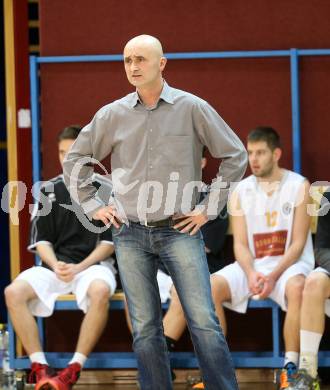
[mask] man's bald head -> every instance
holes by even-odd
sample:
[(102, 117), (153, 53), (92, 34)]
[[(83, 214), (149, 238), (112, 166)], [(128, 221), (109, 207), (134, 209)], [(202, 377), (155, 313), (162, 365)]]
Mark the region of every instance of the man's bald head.
[(144, 47), (150, 49), (156, 53), (159, 57), (159, 58), (163, 57), (163, 51), (162, 46), (159, 40), (156, 38), (150, 35), (143, 34), (135, 37), (128, 41), (126, 45), (125, 44), (124, 53), (128, 48), (137, 47)]

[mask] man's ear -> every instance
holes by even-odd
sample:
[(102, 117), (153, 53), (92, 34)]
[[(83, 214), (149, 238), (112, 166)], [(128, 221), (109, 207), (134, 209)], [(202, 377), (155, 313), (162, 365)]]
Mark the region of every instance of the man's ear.
[(164, 57), (161, 57), (160, 60), (160, 67), (161, 71), (163, 71), (166, 65), (167, 61), (168, 60)]
[(282, 155), (282, 150), (279, 148), (275, 148), (273, 152), (274, 157), (276, 162), (278, 162), (280, 159)]

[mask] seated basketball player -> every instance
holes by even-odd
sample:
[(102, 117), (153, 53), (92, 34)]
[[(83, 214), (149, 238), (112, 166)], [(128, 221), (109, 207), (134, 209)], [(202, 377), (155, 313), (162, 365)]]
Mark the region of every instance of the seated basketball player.
[[(36, 383), (36, 389), (49, 389), (64, 390), (71, 389), (78, 379), (80, 371), (102, 332), (107, 321), (109, 300), (116, 287), (114, 272), (110, 260), (114, 250), (110, 228), (99, 234), (95, 233), (84, 227), (74, 211), (65, 206), (71, 206), (71, 199), (63, 180), (63, 175), (60, 175), (42, 185), (38, 210), (32, 217), (30, 250), (35, 250), (41, 259), (43, 266), (36, 266), (22, 272), (5, 290), (6, 302), (14, 328), (31, 360), (31, 368), (30, 383)], [(49, 366), (39, 340), (38, 329), (33, 316), (47, 317), (52, 314), (57, 296), (71, 292), (75, 294), (78, 306), (85, 314), (80, 330), (76, 351), (66, 368), (57, 373)], [(68, 150), (79, 134), (80, 126), (71, 126), (64, 129), (58, 137), (59, 157), (61, 164)], [(95, 184), (101, 190), (100, 176)], [(83, 213), (80, 218), (86, 218)]]
[[(299, 335), (300, 311), (305, 278), (314, 267), (314, 257), (310, 229), (310, 218), (306, 211), (309, 198), (309, 183), (305, 178), (298, 174), (280, 167), (279, 162), (282, 153), (279, 136), (275, 130), (269, 127), (258, 127), (249, 134), (247, 141), (250, 168), (253, 174), (240, 182), (233, 191), (230, 200), (230, 210), (234, 240), (234, 251), (237, 261), (212, 275), (211, 281), (213, 298), (222, 328), (226, 331), (226, 322), (223, 305), (238, 312), (246, 312), (249, 298), (253, 296), (260, 299), (270, 298), (279, 304), (286, 313), (284, 328), (285, 354), (284, 366), (279, 379), (279, 389), (287, 388), (296, 375), (299, 355)], [(202, 388), (202, 384), (198, 384), (195, 388)]]
[(321, 206), (322, 215), (318, 216), (318, 224), (315, 242), (315, 257), (316, 261), (319, 266), (308, 276), (305, 283), (301, 313), (300, 346), (300, 359), (298, 375), (292, 389), (320, 390), (319, 381), (317, 377), (318, 361), (318, 352), (321, 339), (324, 332), (325, 324), (325, 314), (330, 317), (330, 215), (329, 211), (330, 207), (330, 193), (327, 191), (322, 199)]

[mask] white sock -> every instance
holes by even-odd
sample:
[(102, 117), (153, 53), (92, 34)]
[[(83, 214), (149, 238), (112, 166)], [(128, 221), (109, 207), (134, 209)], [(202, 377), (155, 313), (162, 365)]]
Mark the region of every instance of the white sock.
[(323, 334), (302, 330), (300, 332), (300, 340), (301, 350), (299, 366), (300, 369), (305, 369), (308, 373), (310, 375), (314, 378), (317, 376), (318, 358), (318, 353), (320, 342)]
[(76, 362), (78, 363), (83, 367), (87, 359), (88, 358), (84, 355), (78, 352), (75, 352), (70, 362), (68, 363), (71, 364)]
[(304, 330), (300, 330), (300, 349), (301, 353), (305, 352), (309, 352), (316, 355), (318, 354), (320, 343), (322, 336), (322, 334), (314, 332)]
[(292, 351), (286, 351), (285, 354), (284, 367), (287, 363), (291, 362), (298, 366), (299, 354), (298, 352)]
[(29, 357), (31, 362), (33, 363), (37, 363), (44, 364), (48, 365), (48, 363), (45, 356), (44, 352), (36, 352), (29, 355)]

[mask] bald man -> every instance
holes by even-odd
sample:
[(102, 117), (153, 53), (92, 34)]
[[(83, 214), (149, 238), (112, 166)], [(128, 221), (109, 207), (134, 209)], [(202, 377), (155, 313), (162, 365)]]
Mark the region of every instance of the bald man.
[[(200, 229), (208, 220), (216, 217), (225, 205), (230, 182), (240, 180), (246, 169), (247, 157), (243, 144), (230, 128), (207, 102), (189, 93), (170, 87), (161, 76), (167, 62), (159, 40), (149, 35), (141, 35), (129, 40), (124, 49), (124, 64), (128, 81), (136, 88), (135, 92), (105, 106), (98, 111), (90, 123), (83, 129), (64, 162), (64, 172), (67, 185), (88, 216), (112, 225), (112, 232), (123, 288), (126, 295), (133, 331), (133, 344), (137, 359), (140, 385), (143, 390), (167, 390), (172, 388), (169, 359), (162, 323), (162, 313), (156, 277), (159, 260), (165, 264), (173, 280), (185, 314), (206, 387), (211, 390), (237, 390), (235, 374), (227, 344), (216, 317), (211, 297), (210, 281), (203, 241)], [(100, 161), (111, 153), (113, 189), (113, 198), (109, 205), (101, 204), (93, 187), (88, 182), (93, 173), (93, 164), (86, 164), (90, 156)], [(213, 156), (222, 160), (217, 176), (210, 187), (209, 195), (199, 202), (199, 192), (201, 188), (201, 159), (204, 144)]]

